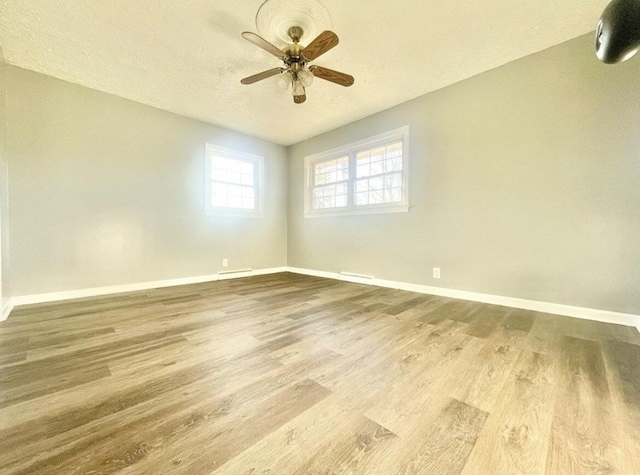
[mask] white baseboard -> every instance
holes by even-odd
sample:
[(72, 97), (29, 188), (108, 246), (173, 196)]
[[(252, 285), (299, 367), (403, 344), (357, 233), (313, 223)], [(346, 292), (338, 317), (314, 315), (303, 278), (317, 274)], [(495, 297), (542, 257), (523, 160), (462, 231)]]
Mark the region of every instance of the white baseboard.
[(306, 275), (340, 280), (363, 284), (403, 290), (491, 304), (566, 316), (602, 322), (636, 327), (640, 332), (640, 315), (620, 313), (603, 310), (579, 307), (567, 305), (480, 293), (437, 287), (386, 280), (382, 279), (353, 277), (344, 273), (336, 273), (291, 267), (288, 267), (288, 271)]
[(12, 298), (8, 298), (5, 302), (3, 306), (1, 307), (0, 312), (0, 322), (6, 320), (13, 309), (14, 307), (14, 303)]
[(222, 278), (227, 279), (270, 274), (282, 272), (286, 271), (286, 267), (271, 268), (252, 270), (235, 273), (225, 273), (224, 278), (217, 274), (205, 275), (201, 276), (171, 279), (166, 280), (134, 283), (108, 286), (73, 290), (29, 295), (17, 296), (11, 299), (14, 306), (51, 302), (114, 294), (168, 287), (183, 285), (216, 281)]
[(255, 276), (271, 274), (284, 272), (288, 271), (286, 267), (276, 267), (278, 268), (257, 269), (259, 270), (250, 269), (246, 269), (227, 271), (222, 271), (218, 273), (218, 280), (224, 280), (241, 278)]
[(266, 275), (270, 274), (286, 272), (288, 271), (288, 267), (284, 266), (280, 267), (252, 270), (253, 276)]
[(243, 270), (239, 272), (208, 275), (147, 282), (117, 285), (57, 292), (12, 297), (5, 304), (0, 315), (0, 322), (6, 319), (14, 306), (58, 301), (167, 287), (215, 281), (222, 279), (238, 278), (286, 272), (290, 272), (363, 284), (403, 290), (510, 307), (591, 320), (628, 326), (636, 326), (640, 332), (640, 315), (627, 314), (588, 308), (480, 293), (379, 279), (368, 276), (362, 276), (345, 273), (337, 273), (290, 267), (271, 268), (252, 270)]

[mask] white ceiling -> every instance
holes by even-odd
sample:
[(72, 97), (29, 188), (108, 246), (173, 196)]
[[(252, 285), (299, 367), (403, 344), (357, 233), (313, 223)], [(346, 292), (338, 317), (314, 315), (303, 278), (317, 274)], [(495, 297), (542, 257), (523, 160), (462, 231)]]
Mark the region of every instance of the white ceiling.
[(324, 0), (341, 43), (314, 63), (352, 74), (357, 80), (350, 89), (317, 79), (307, 92), (307, 103), (294, 105), (289, 92), (278, 91), (274, 77), (247, 87), (240, 84), (240, 78), (280, 65), (278, 60), (240, 37), (242, 30), (256, 31), (255, 15), (263, 0), (185, 0), (181, 1), (133, 0), (0, 0), (0, 45), (8, 63), (283, 144), (287, 146), (593, 30), (608, 0), (398, 0), (392, 1), (350, 0)]

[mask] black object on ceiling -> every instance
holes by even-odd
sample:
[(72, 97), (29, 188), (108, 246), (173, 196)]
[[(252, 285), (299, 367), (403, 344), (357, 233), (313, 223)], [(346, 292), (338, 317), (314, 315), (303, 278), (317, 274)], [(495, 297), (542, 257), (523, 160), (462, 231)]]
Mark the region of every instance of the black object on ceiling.
[(603, 62), (609, 64), (619, 63), (628, 60), (640, 50), (640, 0), (613, 0), (605, 9), (599, 21), (596, 33), (596, 55)]

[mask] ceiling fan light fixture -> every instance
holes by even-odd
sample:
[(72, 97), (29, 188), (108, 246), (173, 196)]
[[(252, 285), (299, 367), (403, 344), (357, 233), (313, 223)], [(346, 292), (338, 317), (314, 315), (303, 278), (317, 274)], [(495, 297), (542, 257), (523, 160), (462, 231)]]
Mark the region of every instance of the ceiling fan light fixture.
[[(300, 42), (305, 33), (304, 28), (299, 25), (292, 25), (288, 27), (287, 34), (290, 42), (284, 48), (279, 48), (255, 33), (246, 31), (241, 34), (243, 38), (279, 59), (283, 62), (283, 66), (270, 69), (241, 80), (241, 84), (252, 84), (268, 77), (277, 76), (276, 80), (279, 88), (286, 90), (291, 83), (294, 102), (300, 104), (306, 101), (306, 90), (314, 81), (314, 77), (318, 77), (324, 80), (347, 87), (353, 85), (354, 81), (353, 76), (330, 69), (308, 64), (339, 44), (338, 36), (330, 30), (324, 30), (304, 47)], [(268, 4), (269, 0), (264, 5)]]

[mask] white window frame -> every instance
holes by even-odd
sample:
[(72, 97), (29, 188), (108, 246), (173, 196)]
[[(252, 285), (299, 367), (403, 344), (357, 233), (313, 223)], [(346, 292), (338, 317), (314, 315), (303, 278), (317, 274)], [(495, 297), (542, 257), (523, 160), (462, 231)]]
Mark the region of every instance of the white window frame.
[[(205, 192), (205, 211), (207, 216), (228, 216), (249, 217), (258, 218), (263, 216), (264, 188), (264, 157), (224, 147), (210, 143), (206, 143), (205, 148), (205, 171), (206, 175)], [(214, 155), (223, 156), (230, 159), (252, 163), (254, 166), (254, 186), (256, 201), (256, 209), (248, 209), (224, 207), (217, 207), (212, 205), (211, 201), (213, 190), (211, 177), (213, 166), (212, 162)]]
[[(329, 216), (341, 216), (405, 212), (409, 212), (409, 182), (408, 178), (409, 156), (409, 125), (323, 152), (305, 157), (304, 208), (304, 217), (309, 218)], [(403, 160), (402, 165), (402, 198), (400, 202), (365, 205), (355, 205), (354, 201), (355, 195), (354, 188), (356, 180), (355, 159), (356, 154), (364, 149), (370, 149), (398, 141), (402, 141)], [(344, 156), (349, 156), (349, 178), (347, 182), (347, 206), (336, 208), (312, 209), (312, 199), (315, 165)]]

